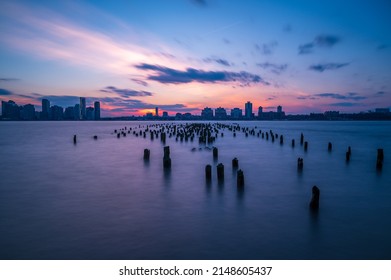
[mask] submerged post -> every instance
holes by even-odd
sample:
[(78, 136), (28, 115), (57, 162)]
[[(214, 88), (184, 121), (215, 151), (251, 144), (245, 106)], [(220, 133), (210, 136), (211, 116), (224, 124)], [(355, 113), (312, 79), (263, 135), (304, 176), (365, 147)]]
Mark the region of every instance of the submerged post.
[(77, 142), (77, 137), (75, 134), (73, 137), (73, 143), (76, 144)]
[(331, 152), (332, 150), (332, 144), (330, 141), (328, 144), (328, 151)]
[(312, 191), (312, 197), (310, 203), (310, 209), (313, 210), (317, 210), (319, 209), (319, 205), (320, 191), (318, 187), (317, 186), (313, 186)]
[(212, 169), (211, 165), (208, 164), (207, 166), (206, 164), (205, 171), (206, 180), (210, 181), (212, 176)]
[(232, 168), (234, 169), (238, 168), (238, 159), (235, 157), (232, 161)]
[(304, 143), (304, 151), (307, 151), (308, 149), (308, 143), (306, 140)]
[(239, 188), (243, 188), (244, 186), (244, 175), (242, 170), (241, 169), (237, 171), (237, 187)]
[(144, 149), (144, 157), (143, 155), (144, 160), (149, 160), (150, 156), (150, 150), (148, 149)]
[(300, 145), (303, 145), (304, 140), (304, 136), (302, 132), (300, 138)]
[(292, 148), (296, 147), (295, 146), (295, 141), (296, 140), (292, 139), (291, 144)]
[(213, 158), (217, 159), (218, 157), (218, 150), (215, 146), (213, 149)]
[(376, 166), (378, 170), (381, 170), (383, 165), (384, 155), (384, 150), (380, 148), (377, 151), (377, 162)]
[(163, 166), (165, 168), (171, 168), (171, 163), (170, 152), (170, 148), (169, 146), (165, 146), (164, 149)]
[(224, 165), (221, 163), (220, 162), (217, 166), (217, 177), (219, 182), (224, 181)]

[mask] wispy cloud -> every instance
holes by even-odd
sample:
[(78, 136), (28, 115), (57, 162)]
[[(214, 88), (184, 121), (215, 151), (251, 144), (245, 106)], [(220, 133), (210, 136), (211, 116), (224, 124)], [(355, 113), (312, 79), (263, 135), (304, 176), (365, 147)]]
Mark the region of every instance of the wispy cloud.
[(5, 89), (0, 88), (0, 96), (6, 96), (13, 95), (13, 92), (10, 91)]
[[(152, 35), (141, 30), (136, 31), (132, 27), (109, 16), (105, 17), (114, 32), (103, 31), (99, 29), (94, 29), (90, 26), (84, 25), (70, 17), (63, 16), (68, 13), (59, 14), (49, 9), (9, 2), (0, 5), (0, 14), (7, 24), (3, 29), (0, 38), (0, 43), (40, 58), (61, 61), (72, 65), (83, 66), (105, 72), (124, 75), (129, 73), (129, 65), (151, 60), (161, 63), (169, 63), (175, 66), (182, 66), (182, 62), (170, 53), (181, 53)], [(102, 17), (103, 12), (97, 15)], [(131, 74), (138, 75), (137, 71)], [(128, 36), (119, 36), (124, 34)]]
[(257, 63), (256, 65), (263, 69), (265, 69), (271, 71), (271, 72), (279, 75), (280, 74), (286, 70), (288, 66), (287, 64), (277, 64), (266, 62), (262, 63)]
[(275, 50), (278, 45), (278, 42), (276, 41), (270, 41), (272, 42), (261, 44), (263, 45), (255, 44), (254, 46), (257, 51), (264, 55), (269, 55), (273, 54)]
[(225, 66), (229, 67), (234, 64), (232, 63), (231, 63), (224, 59), (216, 57), (211, 57), (203, 59), (204, 62), (211, 63), (215, 63)]
[(213, 83), (232, 82), (236, 82), (243, 86), (243, 85), (247, 86), (253, 83), (260, 83), (265, 85), (269, 85), (269, 83), (262, 79), (260, 76), (243, 71), (241, 72), (213, 71), (206, 71), (192, 68), (188, 68), (184, 71), (157, 65), (143, 63), (141, 64), (135, 65), (136, 68), (147, 71), (151, 71), (154, 73), (148, 75), (148, 79), (159, 82), (165, 84), (179, 84), (195, 82), (204, 83)]
[(145, 81), (140, 79), (132, 78), (129, 80), (131, 80), (140, 85), (147, 87), (148, 85), (149, 84)]
[(343, 67), (347, 66), (351, 63), (325, 63), (323, 64), (314, 64), (309, 66), (309, 69), (315, 71), (319, 72), (323, 72), (326, 70), (334, 70), (339, 69)]
[(132, 96), (132, 97), (137, 96), (151, 96), (154, 94), (148, 91), (140, 91), (129, 89), (120, 89), (113, 86), (108, 86), (100, 90), (100, 92), (109, 93), (115, 93), (125, 98)]
[(330, 48), (334, 46), (336, 44), (341, 41), (340, 37), (335, 35), (320, 35), (316, 37), (315, 38), (312, 42), (303, 44), (298, 46), (299, 54), (308, 54), (313, 53), (316, 48)]
[(19, 81), (19, 79), (13, 78), (0, 78), (0, 82), (6, 82)]
[(296, 98), (302, 100), (310, 99), (312, 100), (319, 99), (327, 98), (329, 99), (346, 100), (350, 100), (357, 101), (367, 99), (367, 97), (366, 96), (362, 96), (357, 93), (353, 92), (350, 92), (345, 94), (335, 93), (322, 93), (304, 96), (300, 96)]

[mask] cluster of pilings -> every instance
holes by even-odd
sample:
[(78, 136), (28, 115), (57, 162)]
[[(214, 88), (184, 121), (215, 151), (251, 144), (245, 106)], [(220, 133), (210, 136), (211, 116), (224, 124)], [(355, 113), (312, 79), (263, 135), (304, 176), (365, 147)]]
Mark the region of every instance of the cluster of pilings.
[[(284, 145), (284, 136), (271, 130), (263, 131), (256, 128), (242, 127), (238, 124), (210, 123), (187, 123), (183, 124), (167, 123), (156, 123), (158, 124), (140, 125), (135, 127), (123, 128), (114, 130), (114, 134), (119, 138), (126, 137), (127, 134), (132, 134), (136, 137), (141, 137), (145, 138), (149, 135), (150, 140), (159, 139), (164, 146), (163, 151), (163, 165), (164, 169), (171, 169), (170, 146), (166, 146), (167, 138), (175, 138), (175, 141), (185, 142), (192, 141), (198, 138), (198, 142), (200, 146), (205, 146), (205, 149), (212, 150), (213, 159), (217, 163), (219, 156), (219, 152), (217, 147), (209, 147), (215, 143), (219, 136), (224, 137), (224, 130), (226, 129), (231, 132), (233, 137), (237, 137), (237, 133), (241, 133), (247, 138), (251, 136), (273, 141), (279, 140), (280, 145)], [(232, 169), (236, 174), (236, 182), (238, 188), (244, 188), (244, 174), (243, 170), (239, 169), (239, 163), (237, 157), (232, 160)], [(317, 210), (319, 206), (320, 189), (313, 185), (310, 206), (311, 210)], [(224, 164), (220, 162), (216, 166), (216, 176), (218, 184), (224, 182)], [(382, 170), (384, 159), (384, 151), (380, 147), (377, 151), (376, 168)], [(205, 166), (205, 177), (209, 183), (212, 179), (212, 165), (209, 164)], [(304, 151), (308, 151), (308, 141), (305, 141), (304, 134), (300, 133), (300, 143)], [(297, 160), (297, 167), (298, 171), (303, 171), (303, 158), (299, 157)], [(144, 149), (144, 160), (148, 161), (150, 157), (150, 149)], [(350, 161), (352, 151), (349, 145), (346, 154), (346, 162)], [(333, 150), (332, 142), (328, 142), (328, 153)], [(291, 147), (295, 149), (295, 139), (291, 139)], [(74, 145), (78, 142), (75, 134), (73, 139)], [(96, 134), (93, 138), (97, 140)], [(197, 150), (193, 147), (192, 151)]]

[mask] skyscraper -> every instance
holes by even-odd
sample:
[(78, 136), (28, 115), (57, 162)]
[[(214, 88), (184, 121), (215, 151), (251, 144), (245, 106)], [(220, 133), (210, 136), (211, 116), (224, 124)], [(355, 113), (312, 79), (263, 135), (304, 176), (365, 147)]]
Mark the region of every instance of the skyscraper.
[(82, 120), (85, 120), (86, 118), (86, 99), (84, 97), (80, 97), (80, 116)]
[(94, 118), (95, 120), (99, 120), (100, 118), (100, 103), (99, 101), (95, 101), (94, 104)]
[(202, 110), (201, 114), (201, 117), (204, 119), (213, 119), (213, 110), (211, 108), (207, 107), (206, 107)]
[(42, 114), (41, 118), (46, 120), (50, 118), (49, 114), (50, 110), (50, 101), (47, 99), (42, 99)]
[(281, 115), (282, 111), (282, 106), (279, 105), (277, 108), (277, 113), (280, 113)]
[(158, 117), (159, 115), (158, 107), (156, 107), (155, 110), (155, 116)]
[(261, 106), (259, 106), (258, 111), (258, 117), (261, 118), (263, 113), (263, 107)]
[(252, 103), (248, 101), (249, 102), (245, 103), (245, 116), (247, 119), (251, 119), (252, 117)]
[(74, 119), (76, 120), (80, 120), (80, 104), (75, 104), (74, 109)]

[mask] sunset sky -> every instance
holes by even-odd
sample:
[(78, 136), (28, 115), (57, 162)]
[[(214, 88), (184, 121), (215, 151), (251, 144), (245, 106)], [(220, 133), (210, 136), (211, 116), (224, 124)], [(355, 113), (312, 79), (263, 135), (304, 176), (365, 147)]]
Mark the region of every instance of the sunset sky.
[(244, 108), (244, 102), (252, 101), (255, 113), (258, 106), (263, 106), (267, 112), (281, 105), (287, 114), (333, 111), (358, 112), (391, 106), (391, 2), (387, 0), (356, 1), (346, 0), (311, 1), (307, 0), (288, 1), (244, 0), (170, 0), (164, 1), (144, 0), (110, 1), (13, 1), (1, 0), (0, 8), (0, 100), (13, 100), (20, 105), (31, 103), (40, 111), (42, 98), (48, 98), (52, 105), (73, 106), (80, 96), (87, 98), (87, 106), (101, 100), (102, 116), (142, 115), (157, 106), (162, 111), (198, 114), (203, 107), (223, 107), (229, 110), (235, 107)]

